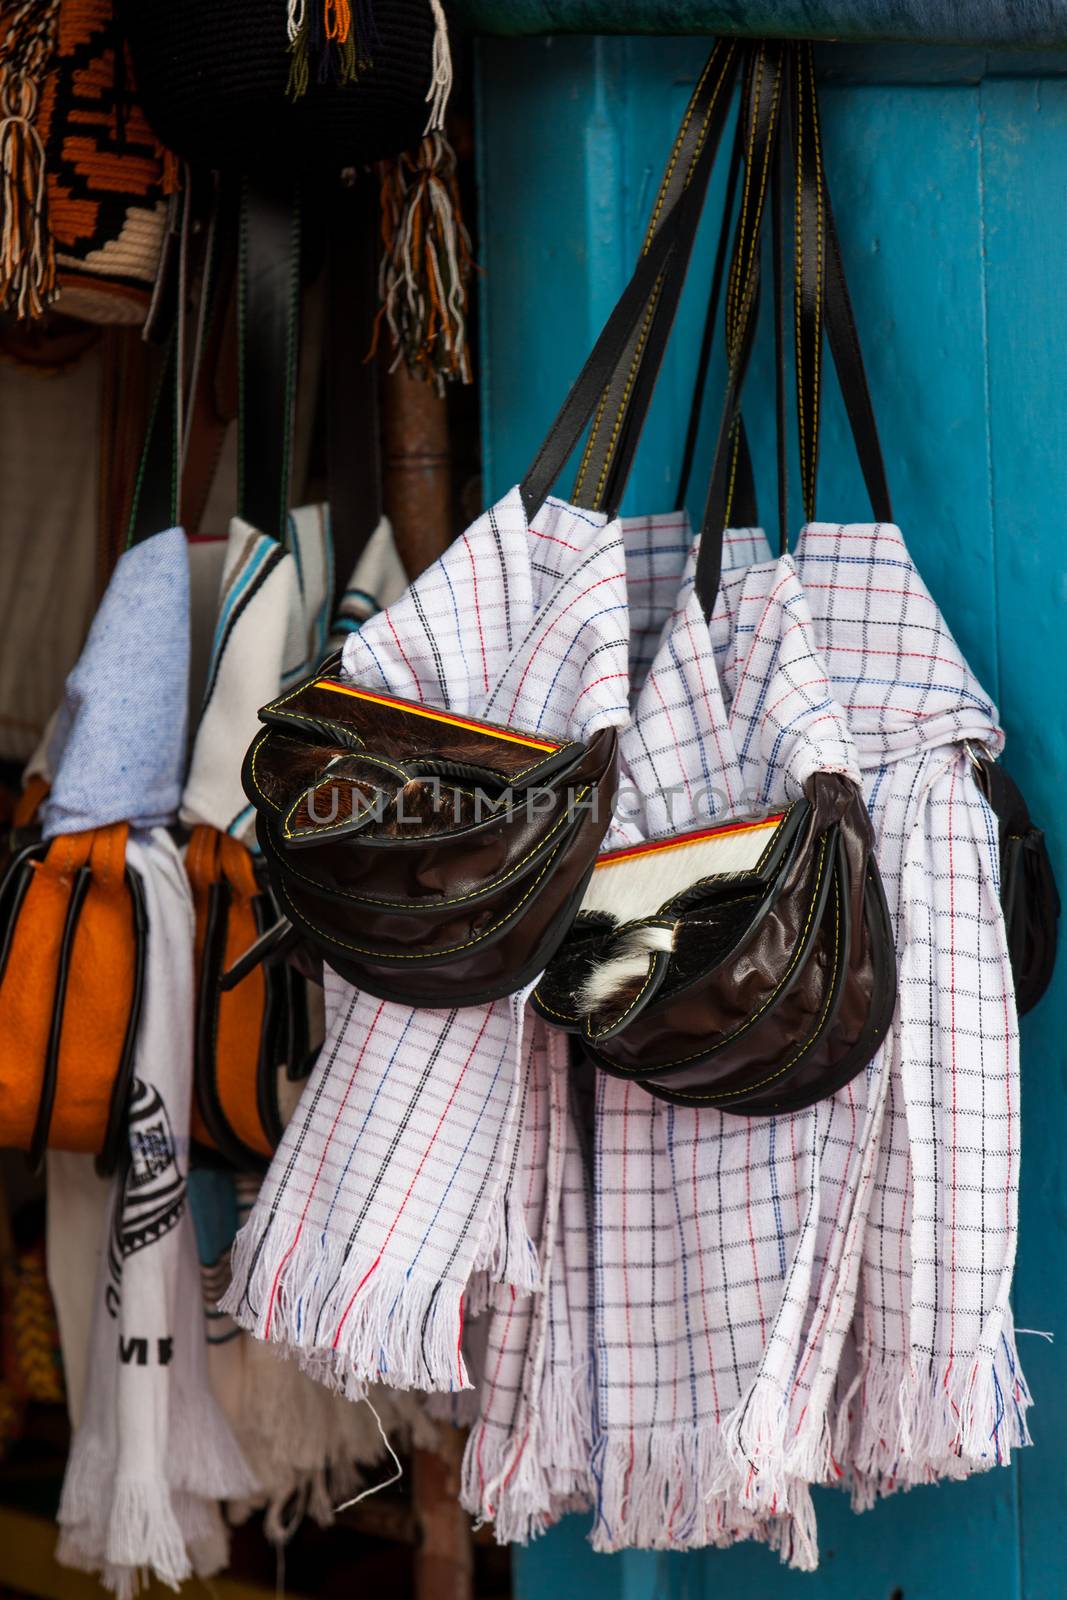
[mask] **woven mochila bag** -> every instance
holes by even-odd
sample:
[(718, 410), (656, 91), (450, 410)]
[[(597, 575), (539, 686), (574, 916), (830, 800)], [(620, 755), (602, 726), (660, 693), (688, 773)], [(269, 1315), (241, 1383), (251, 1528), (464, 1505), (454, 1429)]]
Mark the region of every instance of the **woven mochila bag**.
[(0, 200), (4, 245), (0, 269), (0, 303), (24, 318), (37, 319), (52, 305), (65, 314), (98, 324), (136, 324), (145, 320), (160, 263), (167, 226), (168, 199), (177, 186), (177, 161), (152, 134), (141, 106), (112, 0), (25, 0), (0, 18), (0, 93), (5, 119), (0, 139), (7, 182)]
[(121, 13), (150, 122), (164, 143), (190, 161), (206, 167), (271, 173), (299, 166), (313, 174), (331, 175), (342, 167), (365, 164), (417, 145), (427, 122), (427, 93), (435, 77), (435, 42), (439, 49), (440, 11), (427, 0), (389, 0), (388, 4), (344, 6), (317, 0), (296, 6), (289, 0), (172, 0), (120, 0)]

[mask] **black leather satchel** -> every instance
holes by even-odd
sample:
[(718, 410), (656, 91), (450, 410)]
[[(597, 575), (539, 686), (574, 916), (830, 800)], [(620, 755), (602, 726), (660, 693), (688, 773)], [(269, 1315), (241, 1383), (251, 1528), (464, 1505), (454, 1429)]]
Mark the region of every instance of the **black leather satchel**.
[(618, 743), (614, 729), (601, 730), (585, 742), (563, 743), (361, 688), (340, 676), (337, 661), (261, 711), (264, 728), (250, 748), (242, 774), (246, 793), (258, 812), (258, 834), (280, 909), (323, 960), (356, 985), (382, 997), (424, 1006), (482, 1003), (525, 987), (550, 960), (575, 915), (615, 805)]

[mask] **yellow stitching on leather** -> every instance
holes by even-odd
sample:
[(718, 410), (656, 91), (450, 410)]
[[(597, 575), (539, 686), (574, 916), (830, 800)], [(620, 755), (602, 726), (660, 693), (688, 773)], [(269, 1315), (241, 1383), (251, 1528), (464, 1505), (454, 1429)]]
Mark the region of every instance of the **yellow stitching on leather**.
[(724, 527), (729, 528), (732, 524), (731, 520), (734, 489), (740, 450), (740, 433), (739, 428), (735, 428), (734, 440), (731, 458), (730, 472), (724, 506)]
[[(740, 206), (737, 224), (737, 238), (739, 247), (743, 236), (750, 177), (750, 157), (755, 98), (759, 91), (758, 86), (762, 72), (763, 48), (761, 44), (755, 58), (752, 73), (752, 93), (746, 103), (742, 101), (742, 110), (747, 112), (746, 151)], [(731, 361), (734, 321), (734, 308), (741, 267), (739, 256), (732, 256), (728, 275), (724, 319), (727, 347), (728, 365)]]
[(536, 1000), (539, 1007), (553, 1016), (558, 1018), (564, 1022), (574, 1023), (578, 1020), (572, 1015), (567, 1013), (562, 1013), (551, 1006), (541, 997), (539, 988), (533, 992), (531, 999)]
[(840, 926), (842, 893), (838, 882), (835, 906), (834, 965), (823, 1010), (812, 1032), (799, 1051), (782, 1067), (764, 1079), (741, 1089), (700, 1094), (694, 1091), (674, 1090), (670, 1092), (688, 1100), (717, 1101), (748, 1095), (781, 1077), (805, 1055), (817, 1042), (834, 998), (841, 955)]
[[(809, 43), (805, 50), (810, 86), (811, 110), (814, 132), (814, 150), (817, 184), (817, 304), (819, 308), (818, 335), (816, 341), (813, 383), (814, 389), (814, 417), (817, 423), (821, 401), (821, 370), (822, 314), (824, 287), (824, 267), (825, 255), (821, 143), (812, 50)], [(814, 445), (811, 460), (810, 508), (805, 508), (808, 519), (813, 520), (815, 513), (816, 472), (817, 468)]]
[[(732, 273), (728, 293), (734, 304), (734, 322), (727, 321), (728, 361), (732, 378), (741, 356), (741, 345), (756, 286), (760, 224), (765, 204), (766, 188), (780, 104), (782, 64), (780, 57), (774, 78), (767, 142), (754, 211), (753, 234), (749, 249), (750, 256), (747, 266), (742, 258), (739, 262), (737, 274)], [(739, 244), (743, 247), (752, 171), (752, 154), (762, 82), (764, 53), (761, 45), (759, 60), (759, 70), (749, 127), (745, 177), (742, 193), (742, 210), (738, 234)], [(735, 426), (724, 506), (724, 525), (730, 527), (740, 450), (740, 430)], [(737, 285), (744, 278), (744, 287), (740, 307), (737, 307)]]
[(794, 801), (787, 808), (780, 818), (778, 827), (771, 836), (755, 867), (756, 872), (762, 870), (768, 856), (774, 846), (776, 839), (781, 828), (788, 820), (798, 802)]
[[(703, 70), (691, 97), (683, 122), (674, 142), (666, 171), (659, 190), (651, 221), (642, 248), (642, 255), (647, 253), (666, 197), (684, 138), (693, 115), (693, 107), (702, 89), (721, 46), (717, 43)], [(582, 458), (574, 488), (576, 499), (581, 489), (609, 399), (610, 381), (602, 393)], [(653, 295), (658, 295), (658, 283)]]
[[(762, 92), (762, 81), (765, 57), (765, 47), (761, 44), (758, 51), (752, 81), (752, 95), (749, 102), (749, 123), (746, 139), (745, 178), (742, 187), (741, 205), (738, 223), (738, 244), (743, 246), (751, 181), (751, 164), (757, 114), (757, 110)], [(744, 262), (740, 255), (732, 263), (731, 277), (728, 285), (726, 326), (729, 362), (732, 368), (734, 359), (733, 348), (736, 330), (736, 314), (735, 309), (738, 283), (744, 271)]]
[(278, 882), (277, 889), (294, 915), (298, 924), (311, 926), (317, 935), (325, 942), (387, 964), (397, 960), (415, 961), (422, 960), (439, 960), (443, 957), (461, 952), (483, 942), (514, 917), (516, 913), (534, 893), (538, 885), (549, 870), (562, 847), (556, 848), (522, 897), (498, 922), (491, 925), (476, 937), (461, 944), (427, 952), (417, 952), (410, 954), (390, 954), (360, 946), (338, 938), (301, 915), (286, 890), (283, 882)]
[[(664, 274), (660, 273), (650, 297), (635, 346), (623, 391), (617, 408), (611, 433), (594, 494), (594, 505), (598, 507), (603, 493), (606, 478), (613, 460), (626, 410), (647, 341), (650, 325), (661, 296)], [(691, 180), (692, 170), (705, 145), (708, 125), (722, 86), (721, 77), (705, 114), (700, 137), (696, 145), (683, 186), (683, 191)], [(609, 382), (583, 458), (581, 477), (576, 486), (576, 493), (585, 474), (595, 438), (601, 424), (604, 407), (610, 387)], [(657, 202), (656, 216), (665, 198), (665, 188)], [(677, 157), (673, 156), (670, 166), (672, 172)], [(647, 242), (642, 253), (647, 253)]]
[[(651, 322), (661, 296), (664, 273), (661, 272), (649, 301), (632, 357), (626, 381), (618, 407), (594, 494), (594, 505), (599, 507), (606, 480), (616, 449), (620, 432), (645, 347)], [(696, 143), (683, 184), (683, 192), (691, 180), (692, 172), (704, 148), (709, 124), (723, 86), (723, 78), (721, 74), (705, 113), (700, 135)], [(663, 185), (658, 197), (649, 238), (654, 231), (656, 219), (665, 200), (667, 185)], [(673, 153), (668, 174), (668, 183), (677, 158)], [(732, 45), (726, 59), (732, 59)], [(583, 458), (583, 477), (585, 469), (585, 458)], [(647, 253), (647, 242), (642, 253)], [(590, 453), (587, 445), (586, 457)]]
[(598, 509), (606, 478), (613, 458), (625, 413), (636, 377), (651, 325), (662, 291), (662, 274), (657, 282), (649, 299), (632, 357), (622, 395), (620, 399), (594, 494), (594, 506)]
[[(722, 1048), (751, 1027), (774, 1002), (801, 957), (816, 909), (827, 847), (825, 836), (821, 846), (815, 886), (803, 929), (794, 949), (791, 961), (777, 984), (760, 1007), (748, 1018), (730, 1033), (722, 1036), (714, 1047), (714, 1053), (718, 1053)], [(632, 1076), (648, 1076), (650, 1072), (657, 1076), (662, 1072), (688, 1063), (709, 1053), (706, 1048), (669, 1062), (657, 1064), (655, 1068), (620, 1068)]]
[[(662, 273), (654, 287), (635, 349), (594, 494), (594, 506), (598, 508), (606, 477), (613, 459), (623, 419), (646, 341), (650, 322), (662, 291)], [(651, 244), (668, 193), (683, 139), (692, 117), (692, 106), (711, 68), (717, 48), (700, 78), (672, 150), (670, 161), (659, 191), (642, 250), (642, 255), (646, 254)], [(709, 123), (721, 92), (726, 68), (733, 57), (735, 46), (731, 43), (727, 50), (719, 79), (705, 112), (701, 133), (690, 159), (689, 168), (683, 183), (683, 190), (688, 186), (695, 166), (705, 145)], [(574, 489), (575, 498), (580, 493), (602, 423), (610, 392), (610, 381), (603, 392), (583, 455)]]
[[(765, 204), (767, 181), (772, 155), (775, 129), (779, 112), (781, 81), (781, 62), (775, 74), (772, 93), (772, 101), (768, 125), (768, 137), (760, 179), (755, 211), (751, 261), (748, 272), (742, 314), (747, 318), (749, 306), (754, 295), (760, 224)], [(743, 322), (737, 332), (739, 338), (743, 327)]]
[(798, 57), (795, 62), (794, 78), (795, 82), (797, 139), (794, 208), (794, 246), (795, 258), (794, 281), (794, 334), (797, 354), (796, 371), (799, 446), (801, 455), (802, 490), (805, 498), (805, 515), (809, 516), (807, 487), (808, 483), (803, 372), (803, 346), (801, 334), (801, 302), (803, 273), (802, 172), (804, 129), (803, 106), (803, 79)]
[[(311, 717), (302, 713), (291, 711), (283, 714), (288, 721), (305, 723), (313, 728), (324, 727), (337, 731), (343, 736), (342, 742), (346, 743), (352, 737), (358, 738), (362, 747), (366, 748), (364, 739), (348, 726), (329, 718), (321, 717)], [(267, 724), (269, 731), (284, 731), (271, 724)], [(351, 751), (355, 755), (361, 752)], [(271, 707), (263, 708), (269, 711)]]
[[(274, 804), (264, 790), (259, 780), (256, 768), (259, 751), (269, 734), (280, 730), (266, 725), (254, 743), (250, 764), (250, 775), (257, 792), (272, 811), (280, 816), (282, 807)], [(269, 703), (263, 708), (263, 712), (277, 712), (300, 694), (309, 684), (305, 681), (298, 685), (287, 694)], [(569, 741), (562, 745), (553, 745), (553, 750), (548, 753), (557, 753), (577, 745), (578, 741)], [(287, 717), (296, 720), (308, 720), (302, 713), (288, 712)], [(540, 764), (540, 760), (515, 775), (517, 779)]]
[[(510, 786), (533, 771), (539, 766), (544, 764), (543, 758), (533, 762), (528, 766), (515, 772), (508, 781)], [(557, 747), (554, 754), (563, 754), (571, 750), (582, 749), (580, 741), (571, 740)]]
[(253, 745), (250, 766), (250, 774), (254, 787), (266, 805), (277, 814), (281, 814), (281, 806), (273, 803), (260, 783), (256, 769), (258, 755), (261, 748), (268, 736), (269, 730), (265, 728), (257, 738)]
[[(693, 115), (693, 108), (723, 46), (722, 40), (717, 42), (703, 70), (691, 97), (681, 126), (674, 142), (666, 171), (660, 187), (643, 243), (642, 254), (646, 254), (651, 245), (670, 186), (684, 140)], [(722, 70), (732, 57), (734, 47), (731, 43)], [(710, 115), (710, 107), (705, 111), (704, 125), (705, 132)], [(689, 170), (703, 146), (702, 141), (697, 147)], [(710, 104), (714, 105), (718, 92), (717, 88)]]
[[(459, 896), (433, 902), (424, 908), (432, 911), (442, 907), (457, 905), (489, 893), (508, 881), (520, 872), (523, 866), (540, 852), (569, 818), (565, 810), (542, 840), (504, 875), (478, 890)], [(332, 891), (344, 898), (390, 909), (411, 909), (412, 903), (411, 897), (399, 902), (367, 895), (358, 895), (342, 891)], [(301, 872), (286, 860), (286, 870), (320, 894), (325, 886)], [(590, 785), (579, 792), (578, 801), (590, 792)]]
[[(256, 764), (259, 751), (269, 732), (269, 728), (264, 728), (263, 732), (257, 739), (253, 747), (250, 765), (250, 775), (257, 792), (268, 806), (277, 814), (281, 814), (281, 807), (273, 804), (260, 784), (256, 770)], [(307, 686), (306, 681), (298, 685), (285, 696), (280, 697), (263, 708), (266, 712), (277, 711), (299, 695)]]

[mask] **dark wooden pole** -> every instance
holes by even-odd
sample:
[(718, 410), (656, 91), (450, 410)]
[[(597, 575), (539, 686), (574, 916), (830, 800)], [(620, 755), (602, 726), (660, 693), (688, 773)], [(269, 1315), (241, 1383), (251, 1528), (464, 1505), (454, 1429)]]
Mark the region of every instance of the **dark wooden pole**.
[(472, 1540), (468, 1518), (459, 1503), (460, 1477), (465, 1436), (458, 1430), (443, 1425), (437, 1452), (415, 1450), (413, 1461), (413, 1489), (419, 1532), (415, 1558), (415, 1592), (418, 1600), (472, 1600), (474, 1568)]
[[(446, 401), (424, 379), (412, 377), (403, 366), (382, 375), (381, 390), (384, 507), (393, 527), (399, 552), (409, 576), (414, 579), (441, 554), (451, 541), (451, 480)], [(473, 1551), (469, 1519), (458, 1503), (464, 1437), (459, 1431), (442, 1425), (438, 1451), (415, 1450), (413, 1457), (413, 1494), (417, 1532), (415, 1559), (415, 1592), (418, 1600), (473, 1600)]]
[(416, 577), (441, 554), (451, 541), (451, 483), (446, 402), (428, 382), (410, 375), (402, 363), (394, 372), (384, 372), (381, 386), (384, 506), (393, 528), (399, 552), (410, 579)]

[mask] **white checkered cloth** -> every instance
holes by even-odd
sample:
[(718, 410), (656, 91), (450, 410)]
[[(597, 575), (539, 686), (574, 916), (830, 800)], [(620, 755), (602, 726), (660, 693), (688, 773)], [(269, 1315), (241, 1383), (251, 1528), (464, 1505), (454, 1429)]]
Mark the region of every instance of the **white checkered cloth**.
[[(807, 1112), (775, 1119), (749, 1119), (657, 1103), (635, 1086), (604, 1077), (599, 1083), (596, 1174), (597, 1422), (594, 1474), (599, 1488), (595, 1546), (686, 1548), (751, 1536), (773, 1539), (799, 1564), (812, 1564), (810, 1508), (800, 1493), (801, 1533), (793, 1525), (791, 1495), (797, 1464), (812, 1457), (826, 1430), (825, 1417), (811, 1407), (797, 1428), (790, 1420), (789, 1394), (823, 1285), (819, 1245), (825, 1185), (848, 1197), (864, 1120), (848, 1111), (848, 1092)], [(790, 559), (726, 575), (715, 628), (732, 641), (726, 710), (709, 634), (692, 589), (692, 559), (647, 679), (637, 690), (635, 717), (622, 742), (628, 770), (645, 799), (641, 830), (657, 834), (707, 817), (769, 808), (797, 795), (805, 778), (820, 767), (859, 777), (856, 755), (815, 646), (804, 594)], [(762, 554), (757, 536), (738, 534), (727, 544), (726, 565)]]
[[(468, 1385), (460, 1338), (462, 1300), (474, 1270), (495, 1271), (524, 1292), (536, 1286), (535, 1260), (514, 1207), (504, 1208), (524, 1062), (524, 996), (456, 1011), (420, 1010), (374, 1000), (330, 978), (327, 1040), (249, 1219), (235, 1244), (234, 1279), (223, 1306), (255, 1334), (291, 1347), (314, 1375), (357, 1394), (368, 1380), (445, 1392)], [(516, 489), (478, 520), (397, 602), (346, 642), (343, 666), (354, 679), (406, 697), (559, 737), (582, 737), (624, 718), (629, 633), (619, 528), (551, 500), (529, 527)]]
[(549, 1370), (546, 1361), (548, 1283), (555, 1265), (565, 1145), (568, 1086), (568, 1047), (566, 1038), (532, 1017), (527, 1031), (532, 1043), (523, 1100), (526, 1113), (511, 1198), (522, 1210), (529, 1236), (539, 1242), (539, 1286), (535, 1293), (524, 1295), (512, 1285), (498, 1290), (489, 1317), (487, 1355), (479, 1397), (479, 1415), (465, 1451), (462, 1502), (479, 1520), (494, 1520), (500, 1542), (525, 1542), (532, 1532), (542, 1531), (551, 1496), (545, 1477), (548, 1464), (541, 1393)]
[[(835, 1452), (851, 1478), (857, 1503), (937, 1477), (961, 1477), (1009, 1460), (1011, 1448), (1029, 1442), (1025, 1416), (1030, 1400), (1016, 1354), (1009, 1299), (1016, 1243), (1019, 1148), (1018, 1041), (1012, 982), (1000, 908), (996, 827), (961, 745), (965, 740), (996, 755), (1003, 743), (995, 708), (972, 674), (894, 526), (812, 524), (802, 533), (796, 556), (834, 683), (858, 747), (898, 949), (900, 998), (878, 1115), (877, 1166), (862, 1209), (862, 1274), (855, 1383), (841, 1401)], [(852, 1230), (847, 1273), (856, 1276), (859, 1240)]]

